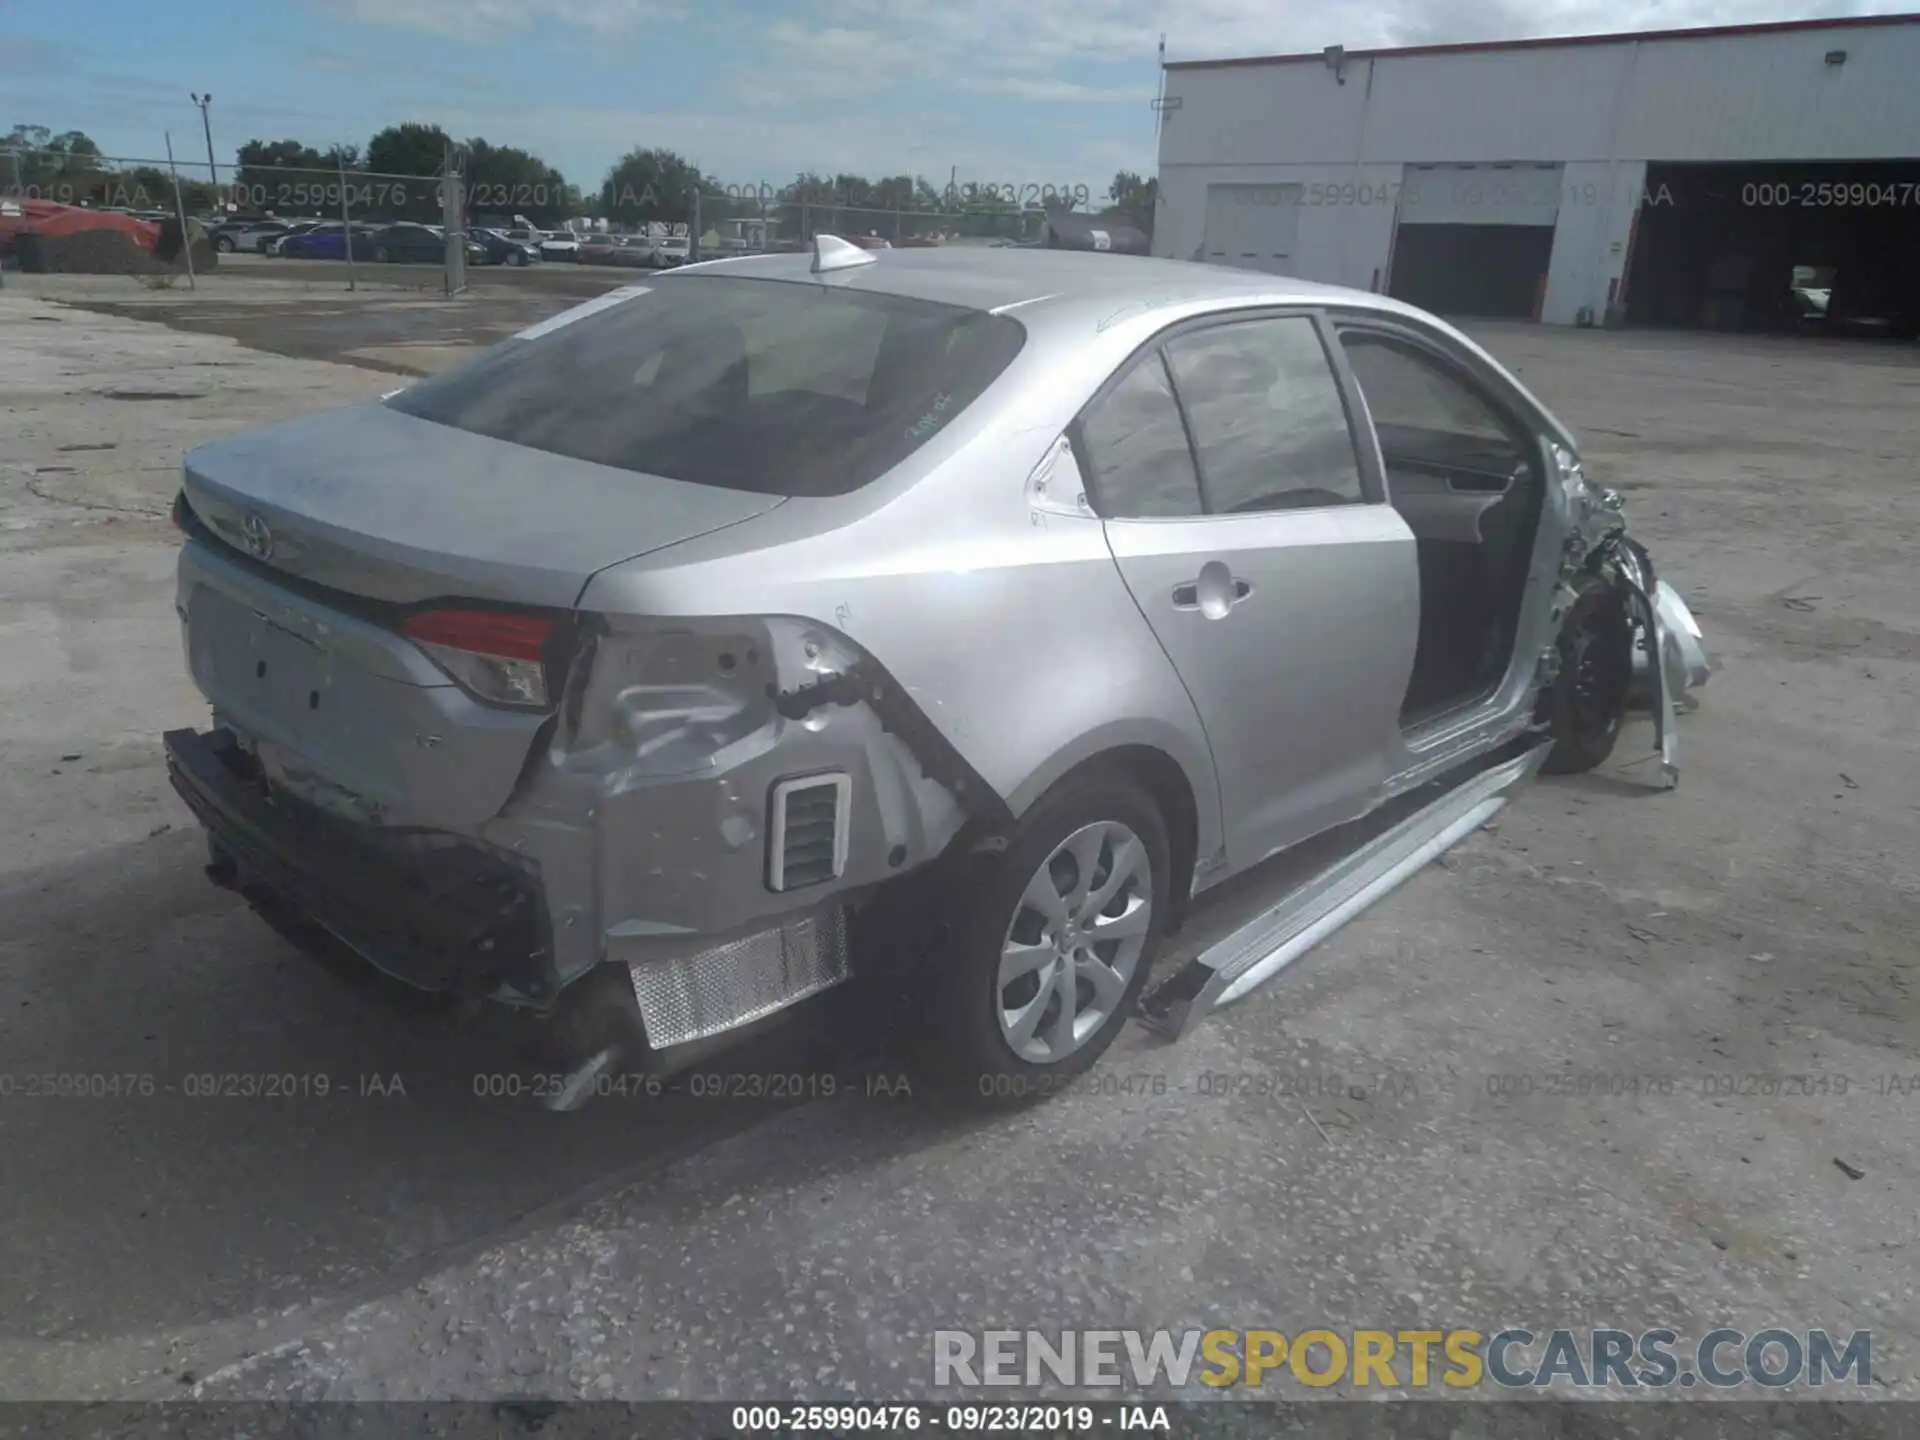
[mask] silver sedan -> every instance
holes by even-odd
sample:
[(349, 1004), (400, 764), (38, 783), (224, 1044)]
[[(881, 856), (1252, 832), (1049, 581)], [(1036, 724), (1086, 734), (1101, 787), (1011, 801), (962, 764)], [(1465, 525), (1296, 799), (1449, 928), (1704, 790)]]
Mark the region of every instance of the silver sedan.
[[(207, 825), (214, 879), (418, 986), (488, 997), (559, 1019), (571, 1106), (630, 1070), (678, 1068), (861, 973), (906, 997), (931, 1069), (988, 1098), (1031, 1096), (1093, 1064), (1132, 1013), (1172, 1036), (1242, 995), (1492, 814), (1526, 777), (1605, 761), (1635, 704), (1652, 708), (1662, 776), (1676, 775), (1675, 708), (1709, 671), (1697, 626), (1582, 463), (1576, 438), (1484, 349), (1441, 321), (1384, 297), (1178, 261), (993, 249), (869, 250), (823, 235), (812, 252), (701, 263), (614, 290), (382, 401), (215, 442), (186, 459), (177, 606), (211, 726), (165, 737), (175, 784)], [(1318, 836), (1317, 859), (1246, 926), (1147, 988), (1162, 943), (1196, 896)]]

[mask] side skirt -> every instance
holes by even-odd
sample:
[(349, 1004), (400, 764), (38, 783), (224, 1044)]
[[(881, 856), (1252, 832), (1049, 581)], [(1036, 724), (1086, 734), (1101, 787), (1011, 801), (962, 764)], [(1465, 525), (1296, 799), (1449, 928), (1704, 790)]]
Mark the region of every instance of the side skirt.
[(1522, 753), (1466, 775), (1392, 828), (1352, 849), (1284, 895), (1274, 905), (1217, 942), (1141, 998), (1139, 1016), (1147, 1026), (1171, 1041), (1181, 1038), (1211, 1012), (1244, 997), (1493, 817), (1513, 792), (1536, 774), (1551, 747), (1548, 742), (1530, 740)]

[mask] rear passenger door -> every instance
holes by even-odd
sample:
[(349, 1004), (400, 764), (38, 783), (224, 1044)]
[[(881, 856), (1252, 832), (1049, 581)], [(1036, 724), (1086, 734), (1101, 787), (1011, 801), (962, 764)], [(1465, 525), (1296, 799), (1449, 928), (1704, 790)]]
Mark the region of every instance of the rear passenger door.
[(1318, 315), (1262, 312), (1176, 327), (1129, 362), (1087, 409), (1075, 427), (1075, 442), (1113, 553), (1135, 601), (1185, 683), (1206, 726), (1221, 790), (1230, 864), (1237, 870), (1369, 809), (1383, 790), (1413, 656), (1419, 600), (1412, 536), (1384, 499), (1371, 446), (1358, 446), (1329, 331)]

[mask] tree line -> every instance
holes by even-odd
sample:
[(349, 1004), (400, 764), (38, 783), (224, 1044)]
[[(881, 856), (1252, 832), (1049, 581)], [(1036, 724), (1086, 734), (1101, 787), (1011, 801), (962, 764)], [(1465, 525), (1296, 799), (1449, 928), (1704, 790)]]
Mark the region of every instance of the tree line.
[[(365, 143), (316, 147), (296, 139), (249, 139), (237, 149), (237, 164), (222, 167), (218, 186), (184, 153), (175, 156), (182, 200), (191, 214), (234, 206), (245, 212), (338, 214), (343, 199), (355, 217), (433, 221), (441, 217), (448, 157), (457, 156), (469, 216), (523, 217), (535, 226), (552, 227), (576, 218), (603, 219), (625, 227), (649, 222), (708, 226), (730, 217), (765, 216), (791, 229), (806, 206), (827, 209), (854, 228), (878, 228), (889, 211), (926, 217), (999, 216), (1015, 222), (1024, 215), (1060, 209), (1127, 218), (1150, 230), (1158, 182), (1120, 171), (1102, 196), (1083, 185), (933, 185), (923, 176), (902, 174), (874, 179), (844, 172), (830, 176), (807, 172), (780, 186), (728, 186), (673, 149), (637, 146), (619, 159), (597, 187), (582, 187), (532, 152), (471, 137), (459, 145), (438, 125), (408, 122), (385, 127)], [(74, 203), (128, 209), (173, 209), (175, 176), (152, 164), (115, 164), (84, 133), (17, 124), (0, 145), (0, 191)], [(857, 212), (872, 212), (874, 226), (861, 226)]]

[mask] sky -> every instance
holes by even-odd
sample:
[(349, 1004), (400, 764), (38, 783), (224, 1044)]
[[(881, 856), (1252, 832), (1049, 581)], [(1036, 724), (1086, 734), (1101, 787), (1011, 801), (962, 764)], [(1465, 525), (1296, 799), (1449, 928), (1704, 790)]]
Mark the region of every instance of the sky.
[(1118, 169), (1153, 172), (1159, 37), (1170, 60), (1624, 31), (1871, 13), (1891, 7), (1848, 0), (1416, 0), (896, 0), (273, 0), (251, 5), (185, 0), (0, 0), (0, 134), (20, 123), (86, 131), (108, 155), (159, 159), (169, 131), (176, 154), (205, 161), (201, 118), (189, 92), (208, 93), (216, 159), (224, 166), (247, 138), (361, 143), (386, 124), (412, 119), (536, 152), (577, 185), (596, 187), (620, 155), (637, 146), (668, 146), (730, 186), (784, 185), (801, 171), (923, 175), (937, 184), (1090, 186), (1102, 195)]

